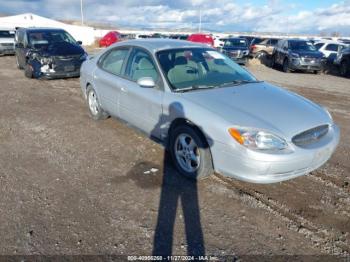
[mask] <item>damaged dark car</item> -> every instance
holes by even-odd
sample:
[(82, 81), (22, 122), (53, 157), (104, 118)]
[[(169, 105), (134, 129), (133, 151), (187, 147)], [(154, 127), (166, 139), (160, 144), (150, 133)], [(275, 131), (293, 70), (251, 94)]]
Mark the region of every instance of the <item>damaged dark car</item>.
[(81, 46), (81, 42), (74, 39), (69, 33), (62, 29), (44, 28), (20, 28), (16, 30), (15, 43), (16, 62), (19, 69), (24, 69), (25, 76), (29, 78), (42, 78), (51, 79), (58, 78), (79, 77), (81, 64), (86, 60), (87, 54)]

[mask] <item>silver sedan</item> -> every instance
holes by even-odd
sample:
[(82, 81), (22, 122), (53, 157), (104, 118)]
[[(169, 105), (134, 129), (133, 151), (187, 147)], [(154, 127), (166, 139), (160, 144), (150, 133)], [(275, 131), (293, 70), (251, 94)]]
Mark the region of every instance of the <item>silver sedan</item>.
[(326, 109), (296, 94), (257, 79), (226, 56), (207, 46), (180, 40), (150, 39), (127, 41), (115, 44), (84, 62), (81, 68), (80, 84), (92, 118), (98, 120), (112, 116), (123, 120), (164, 144), (169, 152), (178, 171), (185, 176), (195, 179), (203, 178), (215, 172), (249, 182), (260, 183), (271, 183), (286, 180), (306, 174), (318, 168), (328, 160), (336, 148), (339, 141), (339, 129)]

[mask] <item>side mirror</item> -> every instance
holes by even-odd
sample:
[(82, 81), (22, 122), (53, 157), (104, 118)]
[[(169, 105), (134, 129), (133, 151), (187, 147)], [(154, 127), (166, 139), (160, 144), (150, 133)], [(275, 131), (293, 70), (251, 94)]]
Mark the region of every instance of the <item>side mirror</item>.
[(77, 44), (82, 45), (82, 41), (77, 41)]
[(139, 79), (138, 78), (137, 83), (138, 85), (145, 88), (151, 88), (155, 87), (155, 83), (152, 77), (143, 77)]

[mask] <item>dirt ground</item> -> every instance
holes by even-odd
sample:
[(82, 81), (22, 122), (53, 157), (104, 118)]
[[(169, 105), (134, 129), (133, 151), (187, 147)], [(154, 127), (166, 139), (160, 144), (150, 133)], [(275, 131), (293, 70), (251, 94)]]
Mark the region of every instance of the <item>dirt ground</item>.
[(96, 122), (89, 117), (87, 107), (81, 95), (78, 79), (44, 81), (26, 79), (22, 71), (16, 69), (14, 56), (0, 57), (0, 255), (79, 255), (100, 254), (131, 255), (172, 254), (176, 255), (203, 254), (218, 256), (232, 255), (243, 260), (248, 255), (350, 255), (350, 79), (327, 75), (318, 75), (299, 73), (286, 74), (262, 65), (252, 65), (247, 68), (261, 80), (265, 80), (296, 92), (328, 108), (341, 129), (341, 142), (335, 154), (325, 166), (306, 176), (285, 182), (271, 185), (260, 185), (245, 183), (217, 175), (196, 184), (179, 176), (169, 162), (162, 147), (128, 126), (114, 119)]

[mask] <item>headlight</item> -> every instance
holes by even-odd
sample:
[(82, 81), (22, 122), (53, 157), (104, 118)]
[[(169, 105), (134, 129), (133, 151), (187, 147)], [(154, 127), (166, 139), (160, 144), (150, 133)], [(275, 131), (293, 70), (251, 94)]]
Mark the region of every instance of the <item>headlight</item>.
[(41, 59), (40, 57), (40, 62), (42, 65), (51, 64), (53, 60), (52, 59), (51, 57), (42, 57)]
[(299, 54), (295, 53), (291, 53), (291, 56), (294, 58), (299, 58), (300, 57)]
[(88, 57), (88, 55), (89, 54), (85, 53), (84, 54), (80, 56), (80, 60), (81, 60), (85, 61)]
[(282, 150), (287, 148), (288, 146), (287, 142), (283, 139), (271, 133), (265, 131), (251, 130), (240, 130), (233, 128), (229, 128), (229, 134), (240, 144), (250, 149), (255, 150), (264, 150), (269, 151)]

